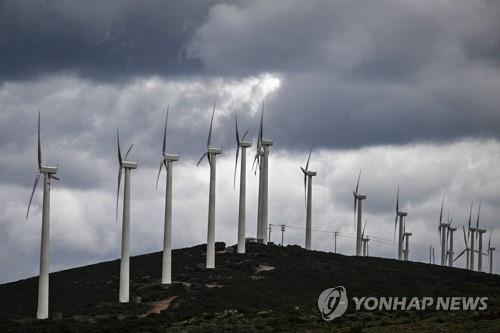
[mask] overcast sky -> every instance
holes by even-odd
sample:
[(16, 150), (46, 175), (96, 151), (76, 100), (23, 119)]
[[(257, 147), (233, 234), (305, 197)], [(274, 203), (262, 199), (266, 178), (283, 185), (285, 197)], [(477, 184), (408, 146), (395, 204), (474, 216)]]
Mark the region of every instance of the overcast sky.
[[(359, 169), (363, 169), (360, 190), (369, 194), (364, 206), (368, 235), (393, 241), (396, 187), (401, 186), (401, 206), (408, 211), (407, 230), (412, 232), (410, 260), (427, 262), (429, 244), (435, 246), (439, 258), (438, 220), (441, 196), (446, 191), (445, 212), (459, 228), (468, 220), (470, 202), (474, 201), (474, 219), (481, 199), (481, 227), (493, 231), (492, 243), (500, 248), (500, 1), (402, 1), (391, 0), (363, 1), (136, 1), (28, 1), (0, 0), (0, 223), (0, 283), (38, 275), (42, 199), (41, 186), (35, 196), (29, 220), (24, 218), (36, 171), (36, 113), (41, 109), (44, 164), (58, 164), (61, 181), (53, 184), (51, 194), (51, 270), (57, 270), (120, 257), (121, 224), (114, 220), (117, 163), (115, 133), (119, 127), (123, 146), (135, 143), (130, 157), (140, 163), (132, 175), (131, 255), (161, 250), (164, 189), (155, 190), (156, 172), (160, 159), (163, 122), (167, 104), (171, 108), (167, 141), (168, 151), (182, 156), (174, 166), (173, 247), (183, 247), (206, 242), (209, 170), (206, 162), (197, 168), (195, 163), (204, 150), (213, 102), (217, 102), (213, 142), (225, 149), (218, 162), (216, 226), (216, 240), (236, 243), (238, 190), (233, 188), (235, 148), (234, 113), (238, 113), (241, 129), (248, 129), (255, 142), (261, 102), (265, 101), (265, 136), (276, 141), (270, 154), (269, 223), (294, 226), (285, 232), (285, 242), (303, 245), (305, 220), (303, 181), (299, 166), (305, 164), (309, 147), (314, 146), (310, 167), (319, 173), (313, 180), (313, 229), (353, 234), (352, 192)], [(247, 236), (256, 236), (257, 176), (248, 174)], [(392, 258), (397, 254), (395, 245), (372, 241), (369, 254)], [(313, 232), (313, 249), (332, 251), (332, 233)], [(337, 245), (341, 253), (353, 255), (355, 239), (342, 237)], [(455, 234), (457, 254), (463, 250), (463, 234)], [(273, 241), (281, 239), (277, 227), (272, 232)], [(500, 254), (494, 260), (500, 268)]]

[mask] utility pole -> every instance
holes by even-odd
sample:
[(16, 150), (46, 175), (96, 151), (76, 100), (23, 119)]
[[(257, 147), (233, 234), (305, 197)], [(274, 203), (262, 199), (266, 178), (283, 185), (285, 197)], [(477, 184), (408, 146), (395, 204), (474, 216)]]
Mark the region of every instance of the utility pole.
[(334, 233), (334, 253), (337, 253), (337, 237), (338, 233), (336, 230)]
[(281, 226), (281, 231), (282, 235), (281, 240), (281, 246), (284, 246), (284, 234), (286, 226), (283, 223)]

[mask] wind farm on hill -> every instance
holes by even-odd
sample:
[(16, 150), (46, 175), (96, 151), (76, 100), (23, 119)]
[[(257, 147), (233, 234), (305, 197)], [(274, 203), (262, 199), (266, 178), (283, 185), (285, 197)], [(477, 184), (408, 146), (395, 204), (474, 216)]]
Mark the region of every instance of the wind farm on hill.
[[(363, 221), (363, 206), (369, 197), (360, 190), (362, 171), (359, 172), (353, 193), (354, 199), (354, 234), (348, 234), (331, 231), (313, 229), (313, 215), (312, 208), (313, 192), (312, 177), (322, 177), (310, 169), (312, 149), (310, 149), (305, 165), (297, 168), (303, 173), (305, 201), (305, 228), (269, 223), (268, 218), (269, 165), (270, 149), (274, 142), (264, 137), (264, 103), (262, 103), (256, 146), (256, 150), (251, 169), (258, 174), (258, 204), (256, 237), (248, 237), (246, 230), (246, 213), (247, 149), (253, 145), (247, 138), (248, 130), (240, 135), (237, 116), (235, 114), (236, 154), (233, 183), (235, 187), (239, 168), (239, 206), (237, 219), (236, 253), (242, 255), (246, 253), (248, 243), (270, 244), (272, 226), (281, 228), (281, 246), (284, 246), (284, 234), (287, 228), (295, 228), (304, 232), (304, 249), (313, 250), (313, 232), (332, 232), (334, 247), (334, 252), (338, 254), (337, 237), (352, 237), (355, 241), (355, 256), (370, 257), (369, 246), (370, 240), (387, 244), (397, 244), (397, 260), (402, 261), (410, 261), (410, 237), (419, 237), (418, 233), (407, 232), (406, 218), (410, 213), (400, 208), (400, 190), (397, 186), (396, 197), (393, 241), (366, 233), (367, 220)], [(457, 256), (454, 247), (454, 232), (458, 229), (452, 226), (453, 218), (444, 219), (445, 195), (443, 194), (436, 231), (439, 235), (440, 265), (451, 267), (465, 254), (465, 269), (484, 272), (483, 257), (489, 258), (488, 272), (494, 275), (493, 258), (495, 249), (492, 244), (490, 231), (486, 253), (483, 247), (483, 236), (487, 231), (480, 228), (481, 201), (479, 202), (475, 224), (472, 222), (473, 206), (471, 203), (467, 226), (462, 226), (465, 248)], [(42, 164), (41, 125), (41, 116), (39, 111), (38, 118), (38, 169), (26, 216), (28, 218), (30, 208), (41, 174), (44, 182), (41, 246), (40, 257), (40, 272), (38, 282), (38, 302), (36, 319), (49, 319), (49, 267), (50, 201), (51, 179), (60, 180), (55, 176), (59, 167)], [(138, 163), (128, 160), (134, 144), (131, 144), (123, 157), (118, 129), (116, 135), (119, 166), (116, 199), (116, 218), (118, 222), (119, 202), (122, 176), (124, 176), (122, 214), (122, 235), (118, 298), (118, 303), (130, 303), (130, 226), (131, 222), (130, 205), (132, 188), (131, 183), (131, 172), (138, 168)], [(172, 275), (176, 274), (172, 256), (172, 227), (172, 207), (174, 194), (172, 189), (174, 180), (173, 165), (180, 157), (176, 154), (167, 153), (168, 124), (170, 108), (167, 107), (164, 126), (160, 164), (156, 184), (158, 188), (162, 169), (166, 171), (166, 186), (162, 257), (161, 264), (161, 285), (172, 285)], [(205, 255), (206, 261), (204, 267), (208, 276), (216, 268), (216, 249), (215, 228), (217, 155), (222, 153), (222, 149), (213, 145), (213, 125), (216, 109), (215, 103), (211, 115), (206, 148), (198, 162), (199, 167), (205, 158), (210, 169), (207, 239)], [(429, 263), (435, 264), (435, 251), (431, 243), (429, 254)]]

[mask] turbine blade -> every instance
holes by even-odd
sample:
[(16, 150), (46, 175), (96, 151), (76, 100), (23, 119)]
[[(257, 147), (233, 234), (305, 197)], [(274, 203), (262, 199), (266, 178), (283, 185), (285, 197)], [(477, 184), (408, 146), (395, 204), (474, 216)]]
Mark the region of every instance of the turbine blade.
[(453, 263), (454, 262), (460, 258), (466, 251), (466, 249), (464, 249), (460, 254), (453, 259)]
[(395, 237), (397, 225), (398, 220), (398, 216), (396, 213), (396, 217), (394, 226), (393, 241), (394, 243), (395, 241)]
[(398, 184), (397, 190), (397, 194), (396, 209), (396, 215), (399, 211), (399, 186)]
[(252, 170), (254, 170), (254, 174), (256, 174), (257, 170), (257, 168), (255, 168), (255, 166), (256, 164), (258, 168), (260, 165), (260, 159), (258, 154), (256, 154), (254, 158), (254, 160), (252, 166)]
[(41, 141), (41, 137), (40, 133), (41, 131), (40, 126), (41, 128), (40, 121), (40, 117), (41, 119), (40, 112), (39, 110), (38, 117), (38, 166), (40, 171), (42, 164), (42, 158)]
[(488, 250), (491, 246), (491, 240), (492, 234), (492, 230), (490, 230), (490, 232), (488, 244)]
[(119, 131), (117, 128), (117, 138), (118, 154), (118, 158), (120, 167), (121, 169), (122, 162), (122, 158), (120, 144), (119, 135)]
[(396, 208), (396, 212), (394, 228), (394, 233), (393, 242), (395, 242), (395, 236), (397, 224), (399, 208), (399, 186), (398, 184), (397, 191), (397, 195)]
[(207, 148), (210, 147), (211, 141), (212, 132), (213, 124), (214, 115), (216, 106), (216, 103), (214, 103), (213, 111), (212, 114), (211, 119), (209, 132), (207, 142)]
[(264, 107), (264, 101), (262, 101), (262, 109), (261, 113), (260, 126), (259, 133), (260, 143), (262, 143), (263, 137), (263, 123)]
[(468, 244), (466, 235), (465, 231), (465, 227), (463, 226), (462, 225), (463, 229), (464, 241), (467, 249), (469, 247)]
[(362, 239), (364, 237), (365, 231), (367, 220), (366, 218), (365, 221), (362, 232)]
[(241, 140), (244, 140), (248, 133), (249, 133), (249, 129), (248, 131), (247, 129), (241, 138)]
[(443, 223), (442, 222), (443, 215), (444, 201), (445, 197), (445, 193), (443, 193), (442, 200), (441, 209), (440, 211), (439, 224)]
[(134, 145), (135, 144), (132, 144), (127, 151), (125, 155), (125, 160), (126, 160), (131, 150)]
[(199, 165), (204, 158), (207, 157), (208, 157), (208, 153), (206, 151), (201, 157), (197, 163), (198, 164), (195, 166), (199, 166)]
[(240, 142), (239, 132), (238, 128), (237, 113), (235, 113), (235, 125), (236, 137), (236, 141), (239, 148)]
[(166, 141), (167, 127), (169, 111), (169, 106), (168, 104), (167, 109), (165, 123), (163, 139), (163, 143), (162, 150), (164, 156), (166, 153)]
[(472, 211), (473, 205), (473, 201), (471, 201), (470, 211), (468, 223), (468, 229), (470, 229), (471, 225)]
[(355, 191), (356, 194), (358, 194), (360, 179), (361, 174), (362, 170), (361, 168), (358, 176), (357, 183)]
[(476, 229), (479, 229), (479, 221), (481, 206), (481, 201), (479, 201), (478, 211), (476, 225)]
[(118, 172), (118, 180), (117, 185), (118, 183), (117, 189), (116, 206), (116, 213), (115, 211), (116, 217), (116, 223), (118, 220), (118, 209), (119, 197), (120, 187), (122, 172), (122, 170), (121, 165)]
[(353, 192), (354, 198), (354, 230), (356, 230), (356, 217), (357, 211), (356, 213), (357, 205), (357, 197), (355, 192)]
[(50, 175), (51, 180), (52, 179), (56, 179), (54, 180), (60, 181), (60, 178), (54, 175)]
[(122, 170), (121, 166), (118, 170), (118, 186), (116, 190), (116, 213), (115, 211), (116, 217), (116, 222), (118, 222), (118, 201), (120, 198), (120, 185), (122, 178)]
[(160, 175), (162, 170), (162, 168), (165, 162), (164, 161), (163, 159), (160, 163), (160, 165), (157, 177), (156, 186), (155, 188), (157, 189)]
[(301, 166), (302, 171), (304, 172), (304, 186), (305, 201), (305, 205), (307, 208), (307, 176), (305, 172), (304, 171), (304, 168), (303, 170)]
[(26, 219), (28, 219), (30, 208), (34, 194), (40, 178), (40, 173), (38, 173), (35, 179), (35, 180), (32, 192), (30, 198), (28, 206), (26, 215)]
[(439, 242), (441, 249), (442, 247), (442, 233), (443, 231), (441, 225), (439, 228)]
[(236, 150), (235, 166), (234, 173), (233, 188), (235, 188), (236, 177), (237, 173), (237, 169), (239, 154), (240, 147), (239, 146), (239, 142)]
[(305, 170), (308, 170), (310, 159), (312, 151), (313, 148), (311, 146), (309, 153), (306, 165)]

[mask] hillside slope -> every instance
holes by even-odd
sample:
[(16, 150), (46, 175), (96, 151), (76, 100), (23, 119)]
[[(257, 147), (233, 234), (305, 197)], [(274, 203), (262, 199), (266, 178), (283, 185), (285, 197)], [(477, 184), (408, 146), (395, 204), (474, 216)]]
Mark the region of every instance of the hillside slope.
[[(283, 247), (248, 244), (246, 255), (224, 252), (224, 244), (217, 243), (216, 270), (204, 270), (204, 245), (173, 251), (173, 284), (167, 287), (160, 284), (161, 266), (161, 252), (131, 257), (131, 297), (141, 296), (141, 303), (118, 304), (119, 260), (106, 262), (54, 273), (50, 277), (50, 311), (63, 313), (63, 319), (40, 321), (34, 320), (36, 312), (37, 277), (0, 285), (0, 332), (191, 332), (225, 331), (230, 332), (266, 331), (351, 332), (395, 332), (404, 331), (427, 332), (445, 331), (456, 332), (498, 332), (500, 328), (500, 276), (426, 264), (368, 257), (356, 257), (306, 250), (296, 246)], [(439, 296), (485, 296), (489, 298), (487, 311), (355, 311), (351, 300), (346, 315), (329, 322), (323, 321), (317, 307), (318, 296), (324, 289), (344, 285), (349, 297), (380, 296), (434, 297)]]

